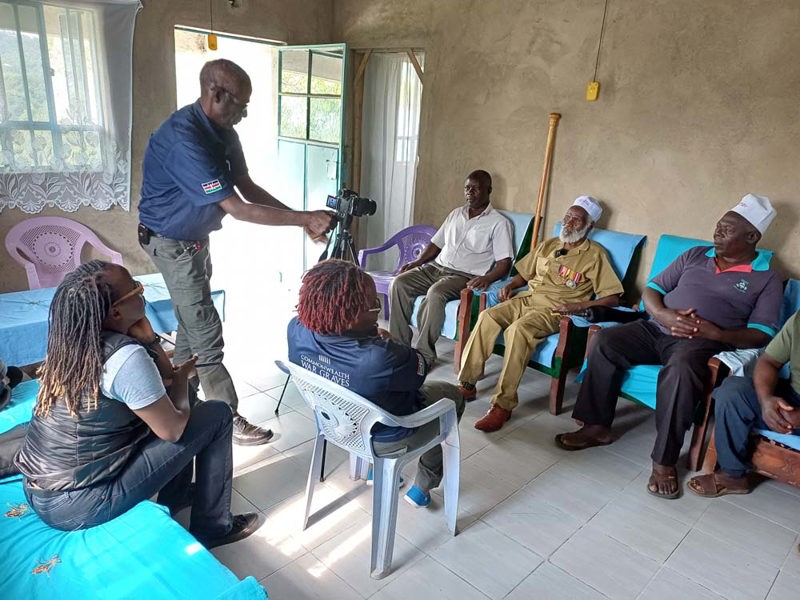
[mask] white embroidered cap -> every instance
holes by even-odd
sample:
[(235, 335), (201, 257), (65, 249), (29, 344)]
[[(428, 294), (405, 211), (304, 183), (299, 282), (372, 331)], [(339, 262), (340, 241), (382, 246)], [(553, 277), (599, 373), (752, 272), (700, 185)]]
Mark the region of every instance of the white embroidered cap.
[(597, 222), (600, 218), (603, 212), (601, 207), (595, 199), (589, 196), (580, 196), (573, 201), (572, 206), (578, 206), (584, 209), (592, 220), (593, 222)]
[(743, 217), (749, 222), (763, 235), (777, 214), (768, 197), (747, 193), (741, 200), (731, 211), (737, 213)]

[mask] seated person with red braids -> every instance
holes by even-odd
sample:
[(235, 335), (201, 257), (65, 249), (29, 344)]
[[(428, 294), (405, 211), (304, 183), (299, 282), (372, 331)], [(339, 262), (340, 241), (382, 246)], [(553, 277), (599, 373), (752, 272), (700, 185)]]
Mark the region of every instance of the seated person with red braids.
[[(452, 399), (456, 404), (459, 420), (464, 410), (464, 399), (457, 386), (446, 382), (425, 382), (428, 366), (419, 351), (393, 340), (386, 331), (376, 328), (380, 304), (373, 281), (367, 273), (354, 264), (339, 260), (329, 260), (317, 264), (304, 275), (299, 294), (298, 315), (288, 325), (289, 361), (328, 378), (369, 400), (388, 412), (400, 416), (412, 414), (444, 398)], [(420, 457), (415, 483), (404, 498), (415, 507), (428, 507), (431, 501), (430, 491), (441, 483), (443, 472), (442, 446), (436, 446)], [(390, 453), (408, 444), (416, 431), (377, 424), (373, 431), (374, 450), (380, 454)]]

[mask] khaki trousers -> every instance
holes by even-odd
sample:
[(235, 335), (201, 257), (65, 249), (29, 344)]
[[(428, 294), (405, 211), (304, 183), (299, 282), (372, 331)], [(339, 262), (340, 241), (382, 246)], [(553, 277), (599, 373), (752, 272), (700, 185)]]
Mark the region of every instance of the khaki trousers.
[(390, 292), (390, 307), (389, 330), (392, 336), (402, 344), (411, 345), (412, 331), (409, 325), (413, 311), (415, 299), (419, 296), (424, 295), (417, 318), (419, 337), (416, 347), (430, 365), (436, 357), (435, 343), (439, 338), (445, 318), (445, 306), (448, 302), (459, 298), (461, 292), (473, 275), (448, 269), (431, 262), (401, 274), (393, 281)]
[(515, 408), (518, 403), (517, 390), (532, 351), (548, 336), (558, 331), (559, 315), (551, 315), (551, 309), (533, 305), (533, 296), (523, 296), (509, 300), (482, 312), (466, 344), (462, 357), (461, 370), (458, 376), (459, 381), (475, 384), (483, 371), (484, 363), (492, 353), (498, 337), (505, 330), (505, 352), (502, 370), (492, 398), (491, 403), (507, 410)]

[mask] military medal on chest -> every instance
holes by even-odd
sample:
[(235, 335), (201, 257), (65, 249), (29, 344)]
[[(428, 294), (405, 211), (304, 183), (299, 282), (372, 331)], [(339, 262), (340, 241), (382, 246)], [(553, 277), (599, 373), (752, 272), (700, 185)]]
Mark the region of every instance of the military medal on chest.
[(583, 274), (579, 272), (576, 272), (569, 268), (565, 265), (560, 265), (558, 271), (559, 275), (562, 279), (565, 285), (571, 289), (575, 289), (582, 279), (583, 278)]

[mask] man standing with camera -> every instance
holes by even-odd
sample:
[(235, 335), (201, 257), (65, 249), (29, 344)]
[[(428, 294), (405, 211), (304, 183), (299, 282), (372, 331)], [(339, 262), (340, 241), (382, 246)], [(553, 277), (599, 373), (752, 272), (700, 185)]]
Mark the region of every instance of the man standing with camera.
[(445, 305), (450, 301), (458, 298), (465, 287), (482, 290), (507, 274), (511, 266), (513, 253), (512, 230), (510, 221), (490, 206), (492, 183), (490, 173), (477, 169), (469, 174), (464, 185), (465, 204), (451, 212), (418, 259), (404, 265), (390, 290), (390, 311), (389, 332), (402, 344), (411, 345), (412, 333), (409, 324), (415, 300), (420, 295), (425, 295), (417, 317), (419, 333), (416, 349), (422, 354), (430, 369), (434, 365), (436, 357), (435, 343), (439, 336), (445, 317)]
[(233, 128), (246, 116), (252, 89), (249, 77), (238, 65), (224, 58), (205, 63), (200, 74), (201, 96), (196, 102), (173, 113), (150, 138), (143, 161), (143, 179), (140, 204), (139, 242), (162, 273), (171, 296), (178, 321), (178, 328), (174, 360), (179, 365), (197, 353), (198, 363), (207, 365), (197, 369), (205, 398), (222, 400), (229, 404), (234, 414), (234, 442), (241, 445), (256, 445), (268, 442), (274, 433), (251, 424), (237, 412), (238, 398), (229, 373), (222, 363), (224, 343), (220, 318), (211, 301), (210, 280), (212, 269), (209, 251), (209, 233), (220, 228), (223, 217), (228, 213), (236, 219), (264, 225), (291, 225), (304, 227), (311, 236), (321, 236), (330, 231), (334, 221), (333, 215), (325, 211), (304, 212), (291, 210), (253, 182), (249, 175), (239, 138)]

